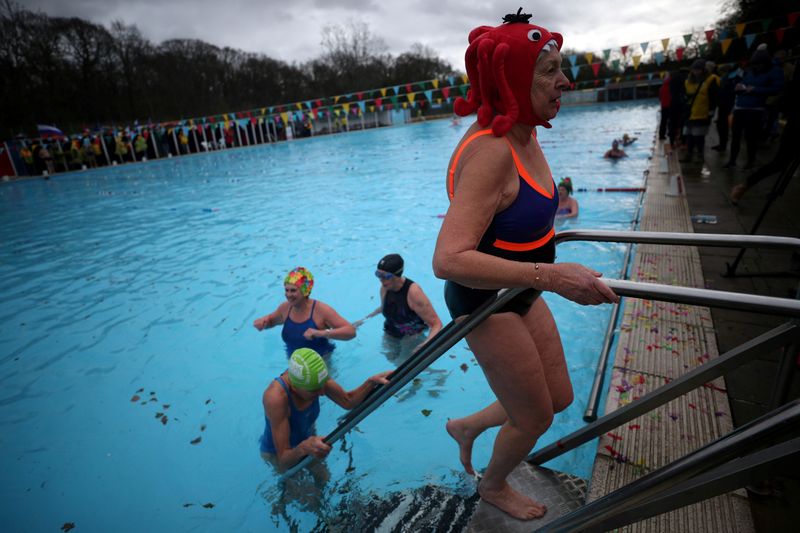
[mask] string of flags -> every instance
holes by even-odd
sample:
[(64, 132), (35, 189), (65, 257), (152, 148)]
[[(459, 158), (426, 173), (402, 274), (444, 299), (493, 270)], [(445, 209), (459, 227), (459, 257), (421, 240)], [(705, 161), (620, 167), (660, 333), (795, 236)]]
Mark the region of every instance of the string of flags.
[[(740, 41), (747, 51), (757, 42), (772, 38), (778, 46), (783, 42), (788, 31), (794, 31), (800, 15), (799, 11), (785, 15), (785, 20), (774, 18), (746, 22), (684, 34), (679, 38), (665, 38), (605, 49), (598, 55), (592, 52), (565, 55), (565, 65), (562, 69), (571, 79), (570, 89), (594, 87), (614, 82), (660, 78), (664, 78), (667, 72), (638, 72), (641, 64), (655, 64), (656, 68), (669, 61), (705, 56), (711, 47), (718, 46), (723, 58), (735, 43)], [(230, 113), (181, 120), (159, 124), (170, 129), (179, 127), (185, 131), (194, 126), (222, 124), (227, 128), (232, 121), (245, 128), (249, 124), (303, 122), (317, 120), (346, 120), (351, 117), (362, 117), (368, 112), (415, 108), (451, 103), (455, 98), (466, 95), (470, 85), (466, 74), (380, 88)], [(592, 73), (588, 80), (577, 81), (586, 68)], [(634, 72), (624, 74), (630, 66)], [(135, 129), (143, 127), (136, 124)]]

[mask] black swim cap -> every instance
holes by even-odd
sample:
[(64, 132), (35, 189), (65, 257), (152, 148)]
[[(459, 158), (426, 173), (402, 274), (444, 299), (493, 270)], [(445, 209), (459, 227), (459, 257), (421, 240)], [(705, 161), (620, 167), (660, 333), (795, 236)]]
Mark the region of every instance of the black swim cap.
[(390, 254), (383, 257), (378, 263), (377, 267), (378, 269), (392, 274), (396, 276), (401, 276), (404, 268), (404, 262), (402, 258), (399, 254)]

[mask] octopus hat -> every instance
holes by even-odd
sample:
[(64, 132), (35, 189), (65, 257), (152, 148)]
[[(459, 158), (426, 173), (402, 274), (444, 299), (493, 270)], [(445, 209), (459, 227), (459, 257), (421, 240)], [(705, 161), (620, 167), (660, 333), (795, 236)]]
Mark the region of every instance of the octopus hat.
[(465, 55), (466, 70), (472, 87), (465, 98), (457, 98), (454, 109), (459, 116), (466, 116), (477, 111), (477, 119), (480, 126), (485, 128), (491, 126), (493, 134), (498, 137), (505, 135), (516, 122), (524, 125), (551, 127), (548, 122), (534, 113), (530, 94), (536, 62), (541, 51), (560, 50), (563, 43), (562, 35), (529, 23), (531, 15), (521, 13), (521, 9), (515, 14), (505, 15), (502, 25), (495, 27), (481, 26), (472, 30), (469, 35), (469, 45)]

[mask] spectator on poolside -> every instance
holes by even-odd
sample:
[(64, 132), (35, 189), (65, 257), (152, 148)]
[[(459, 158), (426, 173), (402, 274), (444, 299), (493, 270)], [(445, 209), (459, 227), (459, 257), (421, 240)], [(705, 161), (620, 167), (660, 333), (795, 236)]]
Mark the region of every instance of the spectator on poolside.
[(612, 147), (604, 154), (603, 158), (616, 159), (628, 156), (624, 150), (619, 147), (619, 140), (615, 139), (612, 142)]
[(687, 143), (687, 152), (682, 162), (687, 163), (692, 161), (695, 149), (698, 153), (700, 163), (704, 160), (704, 141), (716, 108), (718, 87), (718, 76), (710, 75), (706, 69), (706, 60), (698, 59), (692, 63), (689, 76), (685, 82), (685, 90), (687, 98), (687, 108), (686, 121), (684, 125), (684, 133)]
[[(500, 426), (488, 466), (477, 488), (481, 498), (519, 520), (542, 517), (547, 508), (513, 489), (505, 479), (533, 447), (552, 422), (554, 413), (562, 411), (572, 402), (573, 393), (558, 329), (540, 291), (552, 291), (581, 304), (597, 304), (619, 300), (609, 287), (599, 279), (600, 273), (575, 263), (555, 263), (554, 219), (558, 200), (551, 172), (536, 139), (535, 126), (548, 126), (559, 110), (561, 93), (569, 88), (569, 82), (561, 69), (561, 36), (527, 23), (531, 15), (506, 15), (504, 24), (494, 27), (483, 26), (472, 31), (465, 61), (470, 78), (498, 91), (471, 90), (467, 99), (457, 98), (454, 110), (463, 117), (479, 110), (476, 122), (468, 128), (450, 160), (446, 186), (451, 203), (442, 224), (433, 258), (435, 276), (446, 280), (445, 299), (453, 319), (469, 315), (505, 287), (526, 289), (501, 309), (488, 317), (465, 337), (499, 401), (465, 418), (449, 420), (447, 430), (459, 445), (461, 464), (472, 475), (471, 450), (476, 437), (490, 427)], [(493, 62), (502, 58), (503, 69)]]
[(763, 123), (767, 97), (779, 93), (783, 86), (783, 71), (773, 64), (767, 49), (758, 49), (752, 56), (748, 67), (740, 83), (735, 86), (736, 97), (733, 116), (730, 157), (724, 168), (735, 168), (743, 134), (747, 147), (747, 161), (744, 168), (753, 168), (760, 138), (763, 133)]
[(137, 161), (146, 161), (147, 157), (147, 140), (145, 136), (141, 133), (136, 136), (134, 143), (134, 149)]
[[(441, 330), (442, 324), (438, 315), (420, 286), (412, 280), (403, 276), (404, 266), (403, 258), (397, 254), (388, 254), (379, 261), (375, 273), (381, 284), (380, 295), (381, 305), (363, 319), (353, 324), (358, 328), (365, 320), (380, 313), (385, 317), (383, 328), (386, 335), (394, 339), (411, 339), (415, 341), (414, 351), (418, 350)], [(426, 339), (423, 334), (428, 328), (429, 333)]]
[(43, 143), (38, 155), (42, 162), (45, 169), (49, 175), (55, 174), (55, 167), (52, 154), (51, 153), (47, 143)]
[(559, 201), (557, 210), (555, 215), (557, 219), (564, 219), (577, 217), (579, 213), (578, 201), (572, 197), (573, 191), (572, 181), (570, 177), (566, 177), (558, 183), (558, 195)]
[(97, 167), (95, 147), (91, 142), (87, 136), (86, 138), (89, 142), (83, 144), (83, 154), (84, 162), (88, 168), (95, 168)]
[(270, 383), (264, 391), (262, 398), (265, 417), (265, 428), (260, 440), (260, 450), (263, 458), (274, 463), (281, 470), (289, 469), (307, 455), (323, 460), (332, 449), (321, 436), (316, 436), (315, 423), (320, 414), (319, 397), (326, 396), (344, 409), (352, 409), (360, 404), (371, 390), (378, 384), (388, 384), (387, 376), (390, 370), (369, 377), (361, 386), (347, 392), (334, 380), (329, 378), (327, 366), (323, 358), (314, 350), (307, 348), (299, 348), (290, 355), (288, 369)]
[(730, 64), (724, 64), (719, 66), (720, 80), (720, 85), (717, 100), (718, 104), (717, 109), (716, 129), (718, 134), (719, 143), (710, 149), (720, 152), (724, 152), (727, 148), (729, 135), (729, 125), (730, 115), (734, 105), (735, 99), (734, 87), (741, 79), (738, 75), (738, 69), (733, 70)]
[(670, 115), (668, 131), (668, 135), (671, 149), (677, 149), (681, 143), (681, 134), (683, 126), (686, 104), (685, 81), (688, 74), (688, 68), (684, 67), (674, 72), (670, 77), (669, 87), (671, 98)]
[(330, 355), (336, 347), (329, 339), (342, 340), (350, 340), (356, 336), (356, 331), (352, 324), (343, 318), (330, 306), (322, 301), (309, 299), (314, 283), (313, 275), (303, 267), (297, 267), (288, 273), (284, 280), (286, 302), (281, 303), (275, 311), (255, 320), (253, 324), (258, 331), (283, 324), (281, 336), (286, 345), (287, 357), (299, 348), (310, 348), (325, 356)]
[[(730, 193), (730, 201), (736, 206), (745, 193), (756, 184), (772, 174), (782, 171), (790, 165), (793, 159), (797, 157), (797, 151), (800, 145), (800, 105), (796, 96), (786, 101), (786, 116), (787, 120), (780, 138), (779, 148), (771, 161), (747, 177), (745, 183), (739, 184), (733, 187)], [(794, 68), (792, 78), (789, 82), (787, 94), (794, 95), (800, 94), (800, 69)]]
[(661, 111), (659, 126), (659, 140), (664, 140), (667, 138), (667, 134), (670, 112), (671, 100), (671, 96), (669, 88), (669, 83), (670, 79), (668, 76), (663, 82), (659, 90), (659, 99)]
[(127, 143), (122, 133), (116, 135), (115, 142), (115, 155), (116, 161), (120, 164), (124, 163), (126, 159), (128, 152), (128, 148)]

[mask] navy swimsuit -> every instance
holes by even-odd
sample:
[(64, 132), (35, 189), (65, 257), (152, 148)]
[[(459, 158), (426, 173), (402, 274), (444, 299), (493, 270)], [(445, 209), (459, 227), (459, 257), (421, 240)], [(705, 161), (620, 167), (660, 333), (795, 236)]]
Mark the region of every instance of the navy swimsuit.
[[(536, 263), (551, 263), (555, 260), (554, 219), (558, 204), (555, 184), (552, 180), (549, 192), (536, 182), (527, 172), (510, 142), (506, 138), (518, 173), (519, 190), (516, 198), (507, 208), (496, 214), (477, 246), (478, 251), (512, 261)], [(496, 296), (498, 289), (473, 289), (448, 280), (445, 285), (445, 300), (452, 318), (470, 314), (488, 299)], [(542, 291), (528, 288), (497, 312), (514, 312), (523, 316)], [(454, 174), (460, 156), (466, 145), (479, 136), (491, 134), (491, 129), (479, 131), (470, 136), (459, 148), (448, 173), (448, 194), (452, 200), (454, 193)]]
[(312, 349), (322, 356), (328, 355), (335, 349), (335, 345), (328, 339), (324, 337), (319, 337), (309, 340), (303, 336), (304, 332), (309, 328), (318, 329), (313, 319), (314, 311), (317, 301), (313, 300), (311, 312), (308, 319), (302, 322), (296, 322), (291, 320), (291, 307), (282, 328), (281, 336), (286, 345), (286, 352), (289, 357), (296, 349), (303, 348), (308, 348)]
[[(304, 410), (298, 410), (292, 400), (290, 389), (281, 377), (275, 378), (284, 389), (288, 397), (290, 412), (289, 416), (290, 432), (290, 447), (295, 448), (303, 441), (314, 434), (314, 424), (320, 413), (319, 397), (315, 398), (309, 407)], [(265, 415), (265, 429), (260, 441), (260, 451), (263, 453), (276, 453), (275, 447), (269, 420)]]
[(407, 278), (399, 291), (395, 291), (387, 290), (383, 300), (382, 313), (385, 317), (384, 326), (384, 330), (388, 335), (397, 338), (421, 333), (428, 327), (419, 315), (410, 308), (408, 304), (408, 292), (411, 286), (414, 282)]

